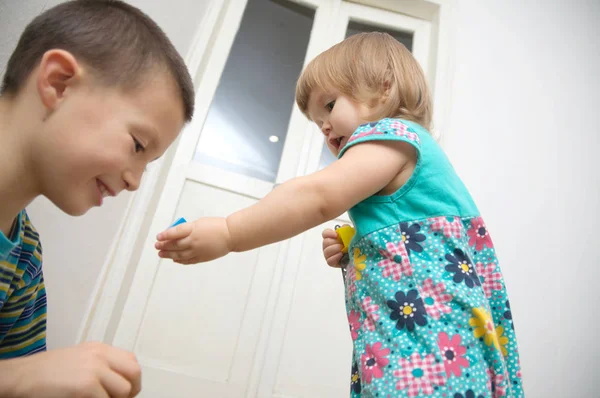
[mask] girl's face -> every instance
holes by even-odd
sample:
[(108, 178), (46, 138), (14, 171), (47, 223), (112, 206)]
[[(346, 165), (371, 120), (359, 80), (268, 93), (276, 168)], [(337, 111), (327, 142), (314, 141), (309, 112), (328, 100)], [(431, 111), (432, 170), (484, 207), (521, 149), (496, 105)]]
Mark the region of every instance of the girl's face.
[(338, 92), (332, 91), (325, 91), (319, 88), (315, 88), (312, 92), (309, 98), (307, 109), (309, 117), (321, 130), (325, 136), (326, 142), (330, 151), (337, 156), (355, 130), (362, 124), (369, 122), (369, 115), (374, 113), (375, 109)]

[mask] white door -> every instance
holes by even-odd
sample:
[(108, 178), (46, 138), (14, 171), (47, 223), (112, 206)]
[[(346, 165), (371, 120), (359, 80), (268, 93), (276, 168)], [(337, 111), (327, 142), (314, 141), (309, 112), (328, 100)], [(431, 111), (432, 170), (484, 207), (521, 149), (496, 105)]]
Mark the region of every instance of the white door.
[[(323, 138), (316, 128), (307, 122), (294, 104), (295, 79), (305, 63), (349, 33), (386, 28), (409, 44), (422, 63), (427, 63), (429, 23), (392, 13), (334, 0), (214, 0), (222, 9), (211, 52), (205, 61), (197, 96), (197, 108), (194, 119), (182, 135), (150, 230), (113, 343), (136, 353), (143, 367), (144, 383), (143, 397), (342, 397), (348, 395), (351, 347), (345, 311), (341, 273), (327, 268), (321, 256), (321, 226), (291, 240), (249, 252), (232, 254), (216, 261), (193, 266), (182, 266), (158, 259), (153, 248), (154, 234), (168, 226), (175, 218), (183, 216), (190, 220), (205, 216), (225, 216), (262, 198), (278, 183), (316, 170), (331, 161), (323, 151)], [(331, 224), (348, 222), (345, 215)]]

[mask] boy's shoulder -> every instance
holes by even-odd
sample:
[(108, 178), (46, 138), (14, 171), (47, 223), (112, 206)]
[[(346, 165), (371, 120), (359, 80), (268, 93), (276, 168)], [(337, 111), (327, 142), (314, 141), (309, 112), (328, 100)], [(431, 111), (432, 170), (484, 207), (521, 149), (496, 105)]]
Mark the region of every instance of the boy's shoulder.
[(15, 219), (15, 223), (9, 237), (0, 232), (0, 257), (2, 261), (15, 264), (24, 261), (31, 266), (41, 266), (41, 246), (40, 237), (27, 212), (24, 208)]
[(45, 288), (42, 270), (41, 246), (39, 240), (39, 235), (30, 220), (26, 210), (22, 210), (19, 214), (12, 232), (8, 238), (4, 234), (0, 235), (4, 249), (10, 249), (6, 252), (2, 250), (2, 257), (0, 261), (0, 358), (4, 359), (25, 356), (46, 350), (46, 312), (47, 308)]

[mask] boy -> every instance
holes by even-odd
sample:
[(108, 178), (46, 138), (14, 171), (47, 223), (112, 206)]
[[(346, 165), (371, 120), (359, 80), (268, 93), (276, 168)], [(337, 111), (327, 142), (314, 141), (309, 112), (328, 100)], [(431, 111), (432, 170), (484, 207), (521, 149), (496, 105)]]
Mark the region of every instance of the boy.
[(0, 397), (124, 397), (135, 396), (140, 390), (140, 367), (133, 354), (99, 343), (86, 343), (70, 348), (45, 352), (46, 302), (41, 265), (41, 243), (24, 209), (37, 195), (44, 195), (63, 211), (71, 215), (82, 215), (93, 206), (100, 206), (105, 196), (115, 196), (123, 190), (137, 190), (145, 165), (163, 154), (193, 113), (194, 98), (192, 81), (182, 59), (161, 29), (141, 11), (118, 0), (76, 0), (61, 4), (41, 14), (28, 25), (8, 63), (0, 92)]

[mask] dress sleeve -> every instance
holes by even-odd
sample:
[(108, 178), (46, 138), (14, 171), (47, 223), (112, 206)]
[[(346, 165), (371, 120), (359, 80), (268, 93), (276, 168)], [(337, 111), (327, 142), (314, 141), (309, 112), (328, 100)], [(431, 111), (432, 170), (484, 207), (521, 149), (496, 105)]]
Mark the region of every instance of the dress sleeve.
[(418, 134), (408, 125), (399, 119), (386, 118), (376, 122), (360, 125), (352, 135), (344, 147), (339, 153), (338, 158), (341, 158), (348, 149), (355, 145), (369, 141), (401, 141), (406, 142), (412, 145), (420, 152), (421, 143)]

